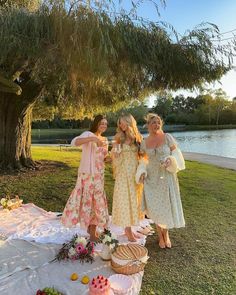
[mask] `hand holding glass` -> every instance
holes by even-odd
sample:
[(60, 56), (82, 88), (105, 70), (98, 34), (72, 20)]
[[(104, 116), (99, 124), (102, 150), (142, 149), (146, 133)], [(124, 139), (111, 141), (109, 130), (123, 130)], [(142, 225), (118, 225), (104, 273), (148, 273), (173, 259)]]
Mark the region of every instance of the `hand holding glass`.
[(117, 143), (118, 142), (113, 142), (113, 152), (116, 154), (120, 154), (121, 152), (121, 144)]

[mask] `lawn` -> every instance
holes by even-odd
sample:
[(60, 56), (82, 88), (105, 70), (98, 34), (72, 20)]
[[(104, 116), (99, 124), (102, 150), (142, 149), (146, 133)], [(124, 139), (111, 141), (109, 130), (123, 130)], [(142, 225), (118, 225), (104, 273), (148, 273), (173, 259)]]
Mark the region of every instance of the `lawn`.
[[(156, 235), (149, 237), (146, 245), (149, 251), (150, 258), (145, 270), (142, 287), (140, 295), (147, 295), (158, 294), (162, 295), (193, 294), (236, 294), (236, 275), (235, 270), (236, 254), (235, 250), (236, 240), (236, 172), (212, 166), (188, 161), (186, 170), (179, 174), (181, 192), (186, 222), (186, 228), (171, 231), (171, 235), (173, 246), (172, 250), (162, 250), (158, 248)], [(7, 192), (20, 195), (24, 199), (24, 203), (31, 202), (47, 210), (56, 211), (62, 211), (68, 197), (75, 184), (80, 157), (80, 151), (71, 148), (60, 151), (58, 147), (33, 147), (33, 156), (35, 160), (40, 161), (42, 165), (40, 170), (20, 174), (0, 175), (0, 194)], [(113, 183), (111, 166), (107, 165), (105, 180), (110, 213), (111, 206)]]

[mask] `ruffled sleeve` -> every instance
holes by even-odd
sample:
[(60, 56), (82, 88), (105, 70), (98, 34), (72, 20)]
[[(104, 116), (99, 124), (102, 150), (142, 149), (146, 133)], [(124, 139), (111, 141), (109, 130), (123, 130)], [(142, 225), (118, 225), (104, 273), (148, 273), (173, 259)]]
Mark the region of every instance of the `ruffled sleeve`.
[(171, 165), (169, 168), (170, 172), (174, 172), (175, 173), (181, 170), (184, 170), (185, 168), (185, 161), (182, 153), (178, 146), (177, 142), (176, 141), (173, 136), (167, 133), (166, 135), (167, 143), (169, 147), (175, 146), (176, 147), (175, 149), (171, 151), (171, 155), (170, 159), (172, 164)]
[[(95, 161), (96, 145), (93, 144), (93, 142), (87, 142), (89, 143), (82, 144), (82, 153), (79, 170), (80, 173), (94, 174), (95, 172)], [(71, 145), (74, 146), (79, 146), (77, 145), (76, 144), (76, 140), (78, 139), (90, 137), (94, 137), (95, 136), (94, 133), (93, 133), (89, 131), (85, 131), (80, 135), (76, 137), (71, 141)]]
[(138, 185), (140, 182), (140, 178), (143, 173), (146, 179), (147, 176), (147, 170), (146, 168), (147, 164), (147, 160), (142, 157), (145, 153), (146, 155), (146, 149), (145, 140), (143, 139), (140, 145), (140, 150), (141, 158), (139, 160), (138, 166), (136, 171), (135, 180)]
[(177, 148), (178, 143), (177, 145), (177, 142), (171, 134), (167, 133), (166, 136), (167, 143), (169, 147), (173, 146), (174, 144)]
[(88, 131), (83, 132), (81, 135), (80, 135), (72, 139), (71, 144), (71, 146), (79, 146), (77, 145), (76, 144), (76, 140), (78, 139), (90, 137), (95, 136), (92, 132)]

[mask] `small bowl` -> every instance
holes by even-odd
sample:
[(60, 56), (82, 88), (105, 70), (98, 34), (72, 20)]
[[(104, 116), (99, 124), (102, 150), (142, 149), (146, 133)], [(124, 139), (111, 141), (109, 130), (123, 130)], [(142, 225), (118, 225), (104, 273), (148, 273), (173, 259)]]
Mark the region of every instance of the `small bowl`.
[(111, 287), (115, 294), (120, 295), (124, 295), (128, 293), (132, 287), (132, 281), (128, 276), (120, 274), (116, 274), (111, 276), (110, 275), (109, 279), (111, 286)]

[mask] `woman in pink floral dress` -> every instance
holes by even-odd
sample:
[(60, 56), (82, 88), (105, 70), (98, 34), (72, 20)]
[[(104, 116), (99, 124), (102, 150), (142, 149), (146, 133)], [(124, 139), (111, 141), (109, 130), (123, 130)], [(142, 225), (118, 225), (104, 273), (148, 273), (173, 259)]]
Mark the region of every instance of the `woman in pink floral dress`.
[(102, 133), (106, 131), (107, 127), (107, 120), (101, 114), (95, 117), (89, 132), (88, 130), (79, 136), (74, 138), (71, 143), (72, 146), (82, 146), (82, 155), (76, 185), (68, 200), (62, 215), (62, 223), (67, 227), (71, 227), (77, 225), (79, 222), (81, 227), (86, 228), (90, 236), (90, 240), (96, 241), (98, 237), (96, 231), (97, 227), (105, 228), (107, 225), (109, 217), (106, 196), (104, 189), (104, 160), (108, 154), (108, 142), (106, 138), (102, 137)]

